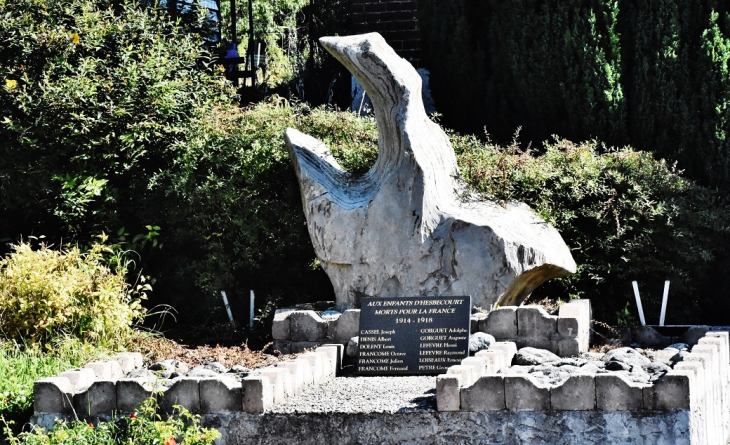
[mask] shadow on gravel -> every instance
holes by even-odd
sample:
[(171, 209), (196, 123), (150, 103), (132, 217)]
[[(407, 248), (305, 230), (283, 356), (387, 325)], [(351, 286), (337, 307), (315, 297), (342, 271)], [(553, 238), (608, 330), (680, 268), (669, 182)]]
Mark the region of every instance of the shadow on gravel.
[(425, 410), (428, 411), (435, 411), (437, 406), (436, 401), (436, 389), (434, 388), (425, 392), (426, 395), (413, 398), (409, 402), (416, 406), (412, 406), (400, 408), (397, 412), (409, 412)]

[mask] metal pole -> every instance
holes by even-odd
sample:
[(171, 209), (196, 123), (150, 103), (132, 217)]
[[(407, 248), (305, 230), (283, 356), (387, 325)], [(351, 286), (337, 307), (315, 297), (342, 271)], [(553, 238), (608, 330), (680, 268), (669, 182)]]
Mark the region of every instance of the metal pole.
[(254, 306), (255, 306), (254, 302), (255, 298), (254, 291), (250, 289), (250, 310), (249, 327), (253, 329), (254, 319)]
[[(232, 26), (231, 33), (231, 39), (237, 50), (238, 41), (237, 32), (237, 21), (236, 0), (230, 0), (231, 8), (231, 18)], [(234, 64), (231, 71), (235, 74), (238, 72), (238, 65)], [(234, 85), (238, 88), (238, 78), (234, 76)]]
[(247, 53), (250, 59), (250, 68), (252, 75), (252, 86), (255, 87), (256, 85), (256, 70), (253, 59), (254, 55), (253, 42), (254, 31), (253, 26), (253, 0), (248, 0), (248, 8), (249, 28), (249, 32), (247, 49)]
[(665, 283), (662, 303), (660, 317), (660, 321), (659, 325), (664, 327), (666, 310), (670, 281), (666, 279)]
[(642, 305), (639, 293), (638, 284), (636, 281), (632, 281), (636, 302), (638, 308), (640, 319), (642, 326), (646, 326), (646, 322), (645, 319)]

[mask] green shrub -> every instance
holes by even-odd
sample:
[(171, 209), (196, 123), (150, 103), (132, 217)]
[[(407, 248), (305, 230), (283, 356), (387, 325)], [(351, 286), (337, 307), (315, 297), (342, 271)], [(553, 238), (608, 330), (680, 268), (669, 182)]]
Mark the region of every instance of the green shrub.
[(255, 289), (258, 295), (280, 295), (289, 304), (328, 297), (332, 291), (328, 280), (321, 270), (313, 270), (310, 266), (315, 257), (303, 215), (299, 188), (284, 145), (284, 131), (291, 126), (326, 141), (349, 169), (364, 171), (375, 160), (377, 137), (374, 120), (358, 118), (349, 113), (340, 113), (288, 102), (277, 97), (245, 109), (218, 108), (205, 117), (191, 121), (195, 136), (186, 142), (174, 145), (177, 155), (175, 162), (154, 180), (165, 185), (170, 212), (168, 216), (169, 233), (165, 237), (165, 250), (168, 254), (167, 264), (161, 267), (156, 288), (178, 286), (182, 283), (195, 286), (194, 300), (187, 303), (178, 298), (181, 309), (201, 304), (200, 295), (206, 297), (204, 306), (216, 308), (218, 314), (224, 315), (219, 292), (225, 289), (235, 305), (240, 300), (248, 299), (248, 289)]
[(478, 191), (500, 199), (525, 201), (559, 230), (572, 252), (578, 266), (578, 273), (565, 279), (548, 282), (536, 292), (541, 296), (565, 297), (569, 295), (590, 298), (599, 318), (613, 323), (617, 311), (625, 309), (626, 302), (633, 301), (631, 281), (638, 280), (648, 319), (658, 314), (664, 279), (671, 279), (668, 319), (670, 323), (688, 323), (711, 318), (721, 298), (714, 289), (722, 269), (717, 260), (727, 254), (730, 226), (727, 220), (730, 208), (715, 190), (701, 187), (684, 178), (671, 166), (647, 153), (624, 149), (608, 149), (595, 142), (576, 144), (563, 140), (546, 144), (545, 153), (537, 156), (521, 151), (515, 142), (507, 148), (482, 143), (471, 137), (454, 137), (454, 142), (462, 175)]
[[(9, 422), (14, 422), (13, 431), (17, 434), (22, 426), (28, 422), (33, 412), (33, 385), (36, 380), (57, 375), (61, 372), (81, 366), (103, 355), (104, 351), (94, 348), (75, 339), (65, 338), (56, 340), (52, 348), (41, 349), (37, 347), (31, 347), (7, 341), (0, 341), (0, 373), (3, 377), (0, 381), (0, 418), (4, 419)], [(6, 435), (0, 427), (0, 444), (5, 444)]]
[(157, 225), (162, 197), (150, 181), (151, 176), (170, 163), (174, 154), (169, 149), (171, 145), (188, 137), (187, 123), (191, 117), (205, 115), (218, 101), (231, 102), (234, 94), (212, 67), (199, 35), (189, 32), (161, 10), (141, 7), (138, 1), (94, 0), (0, 0), (0, 42), (0, 101), (0, 186), (0, 238), (19, 239), (19, 235), (45, 235), (54, 240), (73, 239), (86, 243), (99, 232), (116, 233), (122, 227), (134, 234), (143, 233), (145, 225)]
[(104, 263), (100, 245), (96, 245), (88, 253), (83, 253), (76, 247), (61, 251), (53, 250), (44, 246), (34, 251), (28, 243), (16, 245), (13, 253), (0, 261), (0, 330), (6, 338), (31, 345), (44, 344), (65, 336), (77, 337), (81, 340), (96, 344), (118, 345), (125, 341), (131, 332), (130, 325), (144, 314), (139, 299), (133, 297), (125, 278), (125, 270), (121, 267), (116, 271), (111, 271)]
[(221, 435), (217, 430), (200, 427), (200, 416), (191, 414), (184, 407), (176, 406), (174, 412), (164, 421), (157, 412), (157, 402), (153, 396), (142, 402), (138, 412), (127, 417), (116, 419), (116, 422), (103, 422), (96, 424), (79, 421), (59, 421), (55, 427), (47, 432), (39, 427), (29, 433), (20, 433), (17, 437), (8, 433), (10, 444), (18, 445), (22, 444), (35, 445), (66, 445), (89, 444), (108, 445), (112, 444), (127, 445), (199, 445), (211, 443)]

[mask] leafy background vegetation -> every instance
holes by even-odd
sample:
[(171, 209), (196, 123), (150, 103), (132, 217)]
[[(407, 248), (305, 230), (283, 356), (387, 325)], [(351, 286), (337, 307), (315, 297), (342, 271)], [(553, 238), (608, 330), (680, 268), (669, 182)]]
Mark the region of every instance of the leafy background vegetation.
[(424, 37), (424, 55), (432, 72), (433, 94), (448, 126), (463, 132), (480, 133), (485, 125), (498, 142), (507, 143), (515, 128), (522, 125), (524, 141), (538, 145), (555, 134), (576, 142), (596, 138), (611, 146), (630, 145), (674, 162), (691, 177), (703, 184), (730, 190), (730, 146), (727, 139), (730, 80), (728, 69), (730, 42), (730, 4), (719, 0), (640, 2), (625, 0), (583, 0), (454, 1), (418, 0), (418, 11)]
[[(0, 148), (1, 237), (15, 243), (31, 235), (45, 235), (50, 244), (89, 247), (100, 240), (109, 248), (127, 253), (129, 282), (148, 275), (154, 288), (147, 308), (163, 303), (176, 307), (180, 322), (223, 319), (219, 291), (226, 290), (238, 315), (245, 311), (249, 289), (257, 290), (259, 308), (332, 298), (331, 286), (315, 260), (300, 207), (299, 191), (283, 145), (283, 129), (292, 126), (325, 140), (352, 170), (365, 171), (375, 155), (376, 131), (373, 120), (276, 96), (242, 108), (196, 32), (205, 17), (177, 22), (156, 8), (141, 8), (138, 3), (82, 0), (0, 0), (7, 19), (0, 22), (0, 39), (9, 43), (0, 48), (0, 138), (9, 141)], [(666, 277), (672, 279), (678, 318), (685, 322), (709, 318), (695, 309), (723, 284), (716, 265), (727, 259), (724, 191), (705, 188), (683, 177), (675, 165), (629, 149), (611, 149), (599, 142), (572, 144), (561, 139), (536, 146), (535, 153), (523, 153), (518, 146), (453, 135), (465, 179), (485, 194), (526, 201), (559, 227), (582, 267), (579, 274), (544, 288), (558, 297), (577, 295), (593, 298), (597, 316), (609, 316), (630, 297), (628, 280), (639, 279), (650, 296)], [(619, 1), (516, 3), (509, 8), (495, 2), (457, 2), (419, 4), (432, 55), (444, 50), (445, 41), (454, 50), (433, 68), (435, 86), (458, 73), (475, 73), (475, 77), (437, 98), (447, 124), (460, 119), (456, 104), (471, 111), (481, 103), (488, 114), (471, 113), (472, 122), (494, 128), (497, 140), (524, 121), (521, 137), (529, 141), (553, 132), (583, 141), (597, 134), (610, 143), (631, 139), (626, 116), (637, 106), (627, 72), (657, 63), (626, 64), (640, 56), (630, 52), (622, 27), (627, 15), (646, 21), (663, 11), (671, 18), (707, 9), (627, 11)], [(345, 26), (325, 11), (338, 11), (343, 2), (330, 0), (316, 3), (290, 2), (284, 7), (257, 1), (258, 32), (277, 44), (297, 46), (297, 68), (279, 80), (288, 89), (306, 84), (307, 60), (314, 60), (314, 37)], [(714, 55), (705, 93), (692, 96), (722, 100), (725, 12), (707, 16), (695, 23), (704, 54)], [(721, 105), (703, 125), (724, 128)], [(721, 169), (723, 149), (716, 145), (707, 164)], [(284, 42), (281, 30), (297, 28), (298, 40)], [(645, 119), (659, 119), (660, 112), (640, 112)], [(707, 150), (701, 138), (694, 137), (696, 150)], [(321, 53), (311, 66), (329, 64)], [(487, 32), (474, 34), (481, 20)], [(634, 75), (648, 83), (654, 75)], [(440, 21), (428, 20), (429, 14), (444, 18)], [(450, 32), (449, 39), (433, 39)]]
[[(283, 142), (284, 129), (291, 126), (325, 141), (345, 168), (364, 173), (377, 157), (377, 130), (373, 119), (337, 110), (348, 102), (349, 76), (315, 44), (318, 36), (347, 33), (346, 0), (263, 0), (255, 2), (256, 35), (267, 42), (270, 57), (261, 91), (235, 90), (215, 62), (219, 49), (204, 44), (207, 22), (203, 12), (173, 19), (165, 11), (130, 0), (0, 0), (0, 242), (0, 375), (12, 375), (0, 382), (0, 416), (21, 419), (30, 412), (32, 381), (114, 350), (131, 347), (140, 335), (134, 324), (160, 304), (173, 305), (180, 325), (224, 322), (219, 291), (226, 290), (238, 320), (247, 312), (248, 290), (255, 289), (262, 318), (275, 307), (334, 298), (331, 285), (317, 264), (304, 221), (299, 191)], [(536, 296), (591, 298), (596, 319), (626, 321), (631, 279), (639, 280), (648, 313), (657, 313), (664, 278), (672, 280), (668, 323), (723, 323), (730, 260), (728, 108), (730, 97), (730, 17), (727, 5), (717, 0), (644, 2), (617, 0), (480, 2), (419, 0), (420, 24), (441, 121), (464, 134), (451, 133), (463, 179), (488, 199), (525, 201), (561, 231), (580, 267), (576, 275), (541, 286)], [(150, 412), (131, 433), (115, 424), (96, 429), (80, 422), (63, 426), (57, 432), (70, 441), (133, 437), (160, 441), (187, 434), (176, 419), (163, 423)], [(191, 432), (202, 444), (213, 436), (195, 429)], [(28, 443), (46, 443), (47, 437), (25, 437)], [(520, 137), (509, 138), (522, 125)], [(245, 19), (238, 34), (245, 36)]]

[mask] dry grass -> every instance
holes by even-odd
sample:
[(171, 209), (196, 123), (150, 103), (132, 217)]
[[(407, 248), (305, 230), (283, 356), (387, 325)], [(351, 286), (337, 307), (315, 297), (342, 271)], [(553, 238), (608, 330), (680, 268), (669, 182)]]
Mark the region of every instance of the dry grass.
[(146, 363), (151, 364), (167, 359), (172, 359), (181, 361), (192, 367), (199, 366), (204, 359), (212, 359), (219, 362), (228, 368), (236, 365), (241, 365), (251, 369), (269, 365), (283, 359), (291, 357), (282, 355), (277, 356), (258, 351), (251, 350), (246, 343), (239, 346), (202, 345), (191, 348), (177, 342), (161, 337), (149, 335), (140, 337), (138, 342), (133, 349), (143, 354)]

